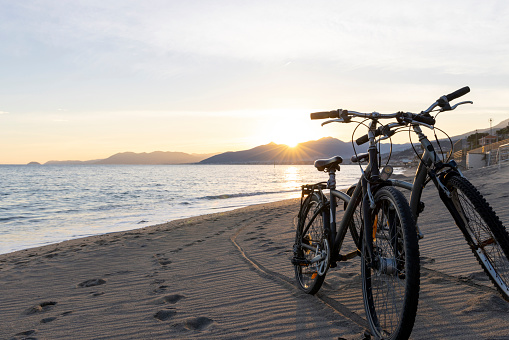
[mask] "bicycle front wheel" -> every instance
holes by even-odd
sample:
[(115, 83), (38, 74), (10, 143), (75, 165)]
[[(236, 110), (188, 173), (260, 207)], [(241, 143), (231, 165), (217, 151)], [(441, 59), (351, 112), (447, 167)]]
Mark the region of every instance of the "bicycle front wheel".
[(373, 335), (378, 339), (408, 339), (413, 328), (417, 311), (420, 279), (420, 266), (417, 234), (414, 221), (407, 201), (401, 192), (392, 187), (385, 187), (377, 191), (374, 197), (375, 207), (370, 213), (373, 237), (373, 256), (370, 261), (365, 240), (362, 246), (362, 263), (361, 268), (363, 295), (366, 314)]
[(464, 226), (462, 230), (466, 239), (470, 239), (469, 246), (487, 275), (505, 299), (509, 301), (509, 235), (504, 227), (498, 217), (484, 198), (479, 192), (465, 177), (453, 176), (447, 181), (446, 185), (451, 194), (451, 198)]
[(306, 198), (298, 220), (294, 250), (294, 264), (296, 280), (300, 288), (308, 294), (315, 294), (320, 288), (325, 278), (325, 275), (330, 263), (330, 249), (325, 228), (323, 208), (325, 203), (316, 193), (313, 193)]

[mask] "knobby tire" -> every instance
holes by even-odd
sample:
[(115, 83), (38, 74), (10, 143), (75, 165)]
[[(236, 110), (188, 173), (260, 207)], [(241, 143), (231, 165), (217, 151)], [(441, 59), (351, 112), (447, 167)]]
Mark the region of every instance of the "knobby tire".
[(474, 243), (468, 243), (479, 263), (494, 285), (506, 300), (509, 301), (509, 237), (508, 233), (498, 217), (482, 195), (478, 191), (466, 178), (458, 176), (453, 176), (447, 180), (446, 184), (451, 193), (451, 198), (457, 211), (463, 220), (465, 227), (462, 231), (467, 241), (471, 238)]

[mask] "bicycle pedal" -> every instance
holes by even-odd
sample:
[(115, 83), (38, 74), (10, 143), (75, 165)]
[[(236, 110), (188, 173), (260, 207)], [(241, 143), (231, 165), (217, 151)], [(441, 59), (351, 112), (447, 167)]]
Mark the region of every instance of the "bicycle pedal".
[(308, 266), (310, 263), (307, 259), (294, 257), (291, 260), (291, 262), (293, 265)]
[(359, 250), (356, 250), (345, 255), (339, 254), (338, 259), (340, 261), (347, 261), (361, 255)]

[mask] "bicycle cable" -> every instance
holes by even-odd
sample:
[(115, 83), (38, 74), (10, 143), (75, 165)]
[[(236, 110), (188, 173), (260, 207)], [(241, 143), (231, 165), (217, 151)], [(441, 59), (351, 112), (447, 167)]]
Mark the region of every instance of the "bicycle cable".
[[(355, 157), (358, 158), (358, 155), (355, 146), (354, 141), (354, 137), (355, 133), (359, 126), (363, 125), (369, 129), (369, 126), (363, 123), (365, 122), (369, 120), (370, 119), (366, 119), (360, 122), (355, 121), (353, 122), (358, 123), (352, 133), (352, 137), (351, 142)], [(357, 162), (360, 168), (362, 174), (364, 175), (364, 171), (363, 171), (361, 162), (360, 160)]]
[[(454, 145), (453, 146), (452, 140), (448, 134), (444, 131), (438, 128), (434, 127), (433, 132), (434, 130), (434, 134), (435, 140), (436, 141), (442, 155), (442, 160), (445, 164), (446, 163), (449, 161), (452, 154)], [(444, 154), (441, 145), (440, 141), (437, 136), (435, 130), (437, 130), (443, 133), (449, 140), (449, 142), (451, 146), (451, 151), (449, 155), (448, 154), (447, 159), (444, 160)]]
[[(360, 122), (354, 121), (354, 122), (358, 123), (352, 133), (352, 137), (351, 142), (355, 157), (357, 158), (358, 156), (355, 145), (354, 141), (354, 137), (355, 133), (359, 126), (363, 125), (369, 129), (369, 126), (364, 123), (369, 120), (371, 119), (369, 118), (366, 119)], [(390, 148), (389, 155), (387, 160), (385, 164), (385, 166), (387, 166), (389, 162), (392, 155), (393, 146), (392, 139), (389, 135)], [(382, 160), (381, 155), (381, 143), (380, 138), (377, 142), (379, 162), (377, 163), (380, 165)], [(362, 167), (361, 161), (360, 160), (357, 162), (365, 179), (369, 182), (371, 182), (371, 180), (367, 178), (366, 177)], [(384, 127), (387, 126), (383, 124), (378, 121), (380, 125), (380, 126)]]

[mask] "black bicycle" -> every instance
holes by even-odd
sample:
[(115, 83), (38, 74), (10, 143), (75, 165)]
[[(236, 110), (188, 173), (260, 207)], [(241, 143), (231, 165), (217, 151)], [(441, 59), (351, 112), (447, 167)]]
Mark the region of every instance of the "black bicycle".
[[(443, 159), (444, 152), (438, 152), (422, 131), (421, 125), (436, 131), (435, 122), (435, 117), (430, 116), (432, 112), (441, 112), (454, 110), (460, 105), (473, 103), (469, 101), (464, 101), (451, 106), (449, 102), (466, 94), (470, 91), (468, 86), (441, 97), (428, 108), (417, 115), (411, 113), (400, 112), (395, 114), (398, 121), (379, 128), (375, 132), (375, 136), (389, 137), (400, 131), (410, 128), (417, 135), (423, 151), (419, 153), (414, 149), (420, 161), (412, 184), (392, 179), (393, 185), (411, 190), (410, 204), (413, 216), (417, 222), (420, 213), (424, 210), (425, 205), (421, 200), (422, 191), (430, 180), (436, 186), (439, 196), (447, 208), (479, 263), (494, 285), (505, 299), (509, 301), (509, 235), (499, 218), (485, 199), (479, 192), (465, 177), (453, 159)], [(437, 138), (435, 145), (441, 148), (441, 143)], [(359, 139), (361, 143), (366, 140), (367, 135)], [(452, 157), (452, 151), (447, 157)]]
[[(343, 110), (311, 113), (311, 119), (334, 118), (321, 125), (333, 122), (350, 123), (354, 117), (366, 118), (369, 122), (366, 140), (369, 144), (368, 153), (352, 156), (352, 162), (368, 161), (356, 186), (348, 194), (336, 190), (336, 171), (339, 171), (343, 159), (339, 156), (315, 161), (316, 169), (329, 173), (329, 181), (303, 185), (301, 201), (292, 260), (298, 285), (304, 291), (309, 294), (315, 294), (320, 289), (329, 268), (337, 267), (337, 261), (346, 261), (358, 256), (362, 258), (361, 273), (364, 304), (368, 322), (372, 333), (377, 339), (406, 339), (410, 336), (415, 320), (418, 303), (420, 276), (420, 268), (417, 231), (412, 213), (405, 196), (393, 186), (389, 178), (392, 171), (390, 167), (384, 167), (380, 172), (376, 139), (377, 126), (381, 119), (396, 118), (396, 114), (365, 113)], [(355, 251), (341, 255), (342, 244), (349, 229), (357, 247)], [(339, 200), (344, 202), (345, 214), (337, 227), (336, 221), (336, 212)], [(416, 120), (428, 118), (415, 116)]]

